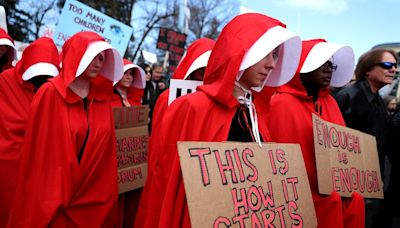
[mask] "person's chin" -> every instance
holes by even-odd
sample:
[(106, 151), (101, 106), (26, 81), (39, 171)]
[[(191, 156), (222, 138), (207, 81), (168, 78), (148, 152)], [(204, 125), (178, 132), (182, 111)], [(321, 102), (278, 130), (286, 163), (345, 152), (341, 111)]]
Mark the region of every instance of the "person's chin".
[(393, 82), (393, 78), (389, 78), (391, 79), (387, 79), (383, 82), (387, 85), (388, 84), (392, 84)]

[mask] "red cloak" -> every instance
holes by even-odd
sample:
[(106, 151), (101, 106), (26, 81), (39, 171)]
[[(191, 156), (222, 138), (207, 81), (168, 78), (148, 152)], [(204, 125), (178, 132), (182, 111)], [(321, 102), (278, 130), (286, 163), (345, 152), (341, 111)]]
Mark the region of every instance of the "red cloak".
[[(142, 105), (142, 98), (144, 94), (144, 89), (141, 89), (129, 87), (128, 89), (127, 87), (127, 99), (129, 102), (131, 106), (138, 106)], [(112, 96), (112, 106), (115, 107), (123, 107), (122, 101), (120, 95), (114, 92)]]
[[(152, 188), (156, 186), (161, 186), (157, 183), (152, 183), (160, 180), (154, 176), (155, 167), (158, 163), (159, 156), (162, 156), (163, 151), (155, 148), (160, 144), (158, 143), (161, 138), (161, 129), (163, 125), (162, 120), (168, 107), (169, 88), (158, 97), (152, 116), (152, 133), (149, 139), (148, 158), (148, 174), (141, 198), (136, 221), (135, 222), (135, 227), (152, 227), (157, 223), (159, 215), (159, 208), (157, 205), (161, 204), (162, 199), (162, 195), (151, 195)], [(207, 38), (201, 38), (192, 43), (188, 48), (188, 50), (176, 69), (172, 77), (174, 79), (184, 79), (193, 64), (200, 56), (213, 48), (215, 41)]]
[[(79, 32), (64, 43), (61, 59), (63, 68), (59, 76), (44, 84), (35, 95), (27, 125), (25, 139), (21, 156), (21, 168), (16, 195), (7, 227), (112, 227), (115, 213), (118, 191), (115, 134), (110, 100), (112, 84), (104, 89), (95, 83), (91, 83), (89, 94), (87, 98), (87, 112), (81, 98), (73, 92), (68, 86), (75, 78), (79, 64), (88, 47), (96, 41), (105, 41), (100, 36), (92, 32)], [(106, 61), (102, 69), (107, 69), (108, 74), (102, 76), (120, 79), (121, 75), (114, 75), (122, 66), (121, 57), (107, 60), (112, 57), (113, 50), (107, 49), (106, 54)], [(78, 159), (79, 153), (83, 153), (79, 162)]]
[[(197, 92), (179, 98), (170, 105), (163, 120), (162, 137), (160, 147), (163, 151), (158, 158), (159, 162), (154, 171), (154, 177), (158, 179), (158, 186), (153, 186), (152, 196), (164, 195), (162, 205), (154, 205), (162, 208), (158, 224), (159, 227), (190, 227), (190, 221), (177, 148), (177, 141), (212, 141), (219, 142), (227, 140), (233, 117), (239, 104), (236, 98), (232, 95), (234, 83), (237, 79), (241, 63), (250, 47), (272, 27), (286, 27), (281, 22), (260, 14), (250, 13), (237, 16), (225, 26), (214, 47), (207, 66), (203, 86), (199, 86)], [(265, 121), (263, 124), (259, 119), (258, 124), (259, 130), (264, 141), (271, 141)]]
[[(59, 58), (58, 51), (53, 41), (48, 38), (39, 38), (28, 46), (23, 52), (21, 60), (17, 63), (16, 67), (4, 71), (0, 76), (0, 105), (2, 110), (0, 113), (0, 184), (0, 215), (0, 226), (7, 224), (8, 217), (11, 207), (17, 182), (15, 175), (17, 173), (21, 147), (23, 143), (26, 124), (30, 107), (36, 88), (31, 82), (23, 80), (23, 74), (29, 69), (36, 64), (40, 64), (45, 63), (52, 64), (53, 68), (57, 69), (59, 65)], [(40, 75), (50, 75), (51, 73), (46, 71), (46, 68), (42, 67)]]
[(299, 66), (296, 74), (292, 80), (287, 84), (279, 87), (276, 94), (272, 96), (268, 125), (271, 135), (272, 141), (282, 143), (299, 143), (301, 147), (303, 156), (310, 185), (319, 227), (364, 227), (364, 205), (363, 196), (354, 193), (352, 198), (342, 199), (338, 193), (334, 192), (329, 196), (318, 194), (318, 188), (317, 173), (316, 166), (312, 122), (312, 112), (327, 121), (344, 126), (345, 123), (335, 99), (329, 93), (329, 89), (323, 89), (319, 91), (318, 100), (314, 102), (313, 97), (308, 95), (306, 90), (300, 80), (300, 71), (310, 51), (315, 44), (327, 41), (319, 40), (303, 41), (303, 48)]
[[(137, 189), (121, 194), (118, 197), (116, 221), (117, 227), (133, 227), (134, 223), (142, 189)], [(123, 59), (124, 67), (124, 73), (128, 70), (133, 68), (134, 72), (133, 80), (131, 86), (127, 88), (127, 100), (131, 106), (138, 106), (142, 105), (142, 99), (144, 92), (145, 78), (146, 76), (144, 70), (127, 59)], [(112, 107), (124, 107), (121, 96), (114, 90), (112, 97)]]

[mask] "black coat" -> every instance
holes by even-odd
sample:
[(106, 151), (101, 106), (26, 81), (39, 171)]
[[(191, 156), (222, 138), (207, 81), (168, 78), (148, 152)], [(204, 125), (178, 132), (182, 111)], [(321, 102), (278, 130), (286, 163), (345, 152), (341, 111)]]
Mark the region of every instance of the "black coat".
[(362, 79), (348, 86), (347, 86), (335, 94), (335, 99), (336, 99), (346, 123), (347, 127), (359, 130), (365, 133), (372, 135), (376, 137), (379, 160), (380, 161), (381, 175), (383, 175), (385, 156), (385, 145), (387, 126), (387, 114), (386, 107), (382, 98), (379, 94), (373, 94), (370, 88), (368, 81), (364, 79)]

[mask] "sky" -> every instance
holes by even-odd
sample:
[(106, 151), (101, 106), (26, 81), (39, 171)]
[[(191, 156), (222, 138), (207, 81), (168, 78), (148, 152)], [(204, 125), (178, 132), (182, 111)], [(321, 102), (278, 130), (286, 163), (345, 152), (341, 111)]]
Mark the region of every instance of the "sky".
[(330, 42), (348, 45), (352, 47), (355, 53), (356, 61), (360, 55), (369, 50), (375, 45), (385, 43), (400, 43), (400, 0), (240, 0), (242, 6), (253, 11), (265, 14), (269, 16), (277, 19), (286, 24), (288, 29), (300, 35), (301, 39), (305, 40), (319, 38), (323, 38)]

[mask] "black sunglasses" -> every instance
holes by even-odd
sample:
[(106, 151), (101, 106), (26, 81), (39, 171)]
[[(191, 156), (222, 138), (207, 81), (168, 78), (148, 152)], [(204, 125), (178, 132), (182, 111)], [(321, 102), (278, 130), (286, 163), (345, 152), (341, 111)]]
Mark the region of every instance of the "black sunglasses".
[(391, 68), (393, 67), (397, 68), (397, 63), (389, 62), (382, 62), (375, 64), (381, 67), (381, 68), (389, 70), (389, 69), (393, 69)]
[(331, 61), (328, 61), (321, 66), (321, 67), (323, 71), (330, 70), (333, 72), (335, 72), (336, 71), (338, 67), (337, 64), (332, 63)]

